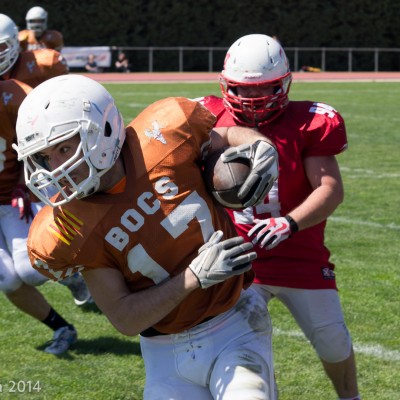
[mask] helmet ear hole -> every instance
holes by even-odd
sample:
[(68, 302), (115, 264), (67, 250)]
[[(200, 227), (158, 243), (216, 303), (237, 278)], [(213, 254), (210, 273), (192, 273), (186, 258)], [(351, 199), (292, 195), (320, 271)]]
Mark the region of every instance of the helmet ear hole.
[(105, 137), (110, 137), (112, 133), (112, 129), (110, 123), (107, 121), (105, 125), (104, 134)]

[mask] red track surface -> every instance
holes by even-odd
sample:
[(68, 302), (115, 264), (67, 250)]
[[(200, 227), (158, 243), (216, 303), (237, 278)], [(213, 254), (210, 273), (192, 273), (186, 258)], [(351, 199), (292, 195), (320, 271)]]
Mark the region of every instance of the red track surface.
[[(137, 83), (194, 82), (218, 82), (218, 73), (185, 73), (173, 72), (171, 73), (113, 73), (91, 74), (83, 74), (102, 83), (124, 83), (122, 82)], [(329, 82), (336, 81), (364, 81), (368, 82), (375, 81), (400, 81), (400, 72), (354, 72), (350, 73), (346, 72), (321, 72), (317, 73), (307, 72), (294, 72), (293, 76), (294, 82), (309, 81), (325, 81)]]

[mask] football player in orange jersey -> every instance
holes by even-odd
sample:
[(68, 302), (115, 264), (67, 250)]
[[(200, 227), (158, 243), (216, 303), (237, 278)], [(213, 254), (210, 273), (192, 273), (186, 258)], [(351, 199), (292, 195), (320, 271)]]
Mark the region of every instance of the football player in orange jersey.
[(0, 14), (0, 79), (16, 79), (32, 87), (36, 86), (47, 79), (64, 74), (68, 74), (69, 70), (66, 61), (58, 51), (49, 49), (42, 49), (30, 51), (20, 52), (18, 37), (18, 30), (14, 21), (4, 14)]
[[(31, 203), (29, 191), (23, 182), (23, 166), (17, 159), (17, 153), (12, 149), (12, 145), (16, 140), (16, 133), (15, 128), (18, 109), (22, 101), (31, 90), (29, 86), (15, 80), (12, 79), (0, 82), (0, 121), (1, 125), (0, 138), (0, 289), (17, 308), (42, 322), (54, 331), (54, 337), (52, 342), (46, 346), (45, 351), (54, 354), (60, 354), (66, 351), (76, 340), (76, 329), (57, 313), (35, 287), (49, 280), (33, 268), (29, 260), (26, 246), (30, 224), (30, 221), (43, 204), (38, 202)], [(74, 277), (70, 282), (79, 288), (79, 277)]]
[(18, 35), (21, 51), (34, 50), (45, 48), (57, 50), (60, 53), (64, 45), (62, 33), (56, 30), (47, 30), (47, 24), (48, 14), (46, 10), (39, 6), (35, 6), (28, 10), (26, 17), (26, 29), (20, 31)]
[[(202, 176), (201, 163), (207, 152), (229, 145), (229, 153), (248, 160), (251, 166), (249, 177), (242, 186), (247, 205), (256, 204), (277, 177), (276, 149), (255, 130), (242, 127), (212, 129), (216, 118), (199, 103), (185, 98), (167, 98), (150, 105), (126, 127), (111, 95), (96, 81), (80, 75), (69, 75), (48, 80), (32, 91), (21, 105), (17, 123), (17, 149), (20, 160), (24, 160), (26, 184), (46, 204), (35, 218), (29, 234), (28, 247), (32, 265), (49, 278), (60, 279), (81, 270), (97, 304), (117, 330), (126, 335), (139, 335), (146, 371), (145, 399), (234, 399), (275, 399), (271, 346), (271, 328), (262, 297), (249, 287), (253, 279), (251, 263), (254, 258), (251, 244), (236, 236), (232, 222), (206, 189)], [(48, 192), (53, 186), (59, 192), (53, 196)]]

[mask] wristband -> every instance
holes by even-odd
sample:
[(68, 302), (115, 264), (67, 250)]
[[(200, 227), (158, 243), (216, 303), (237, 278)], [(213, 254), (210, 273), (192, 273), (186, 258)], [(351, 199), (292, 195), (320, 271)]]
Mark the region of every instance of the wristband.
[(297, 232), (298, 232), (299, 228), (297, 223), (296, 222), (290, 215), (286, 215), (285, 218), (288, 222), (290, 227), (291, 233), (293, 234)]

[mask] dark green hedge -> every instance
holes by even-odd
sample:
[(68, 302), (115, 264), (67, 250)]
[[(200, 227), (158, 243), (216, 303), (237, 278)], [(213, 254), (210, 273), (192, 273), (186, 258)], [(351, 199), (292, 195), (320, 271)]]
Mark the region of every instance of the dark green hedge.
[(191, 2), (184, 0), (106, 0), (64, 1), (44, 0), (39, 3), (25, 0), (1, 0), (0, 12), (9, 15), (22, 29), (25, 25), (25, 13), (31, 6), (40, 5), (49, 12), (49, 28), (60, 30), (64, 36), (66, 46), (217, 46), (229, 47), (239, 36), (251, 33), (264, 33), (278, 36), (284, 46), (321, 47), (379, 47), (396, 48), (400, 46), (400, 2), (396, 0), (341, 0), (320, 2), (287, 0), (283, 1), (261, 0), (240, 1), (236, 0), (198, 0)]

